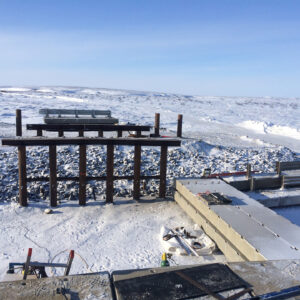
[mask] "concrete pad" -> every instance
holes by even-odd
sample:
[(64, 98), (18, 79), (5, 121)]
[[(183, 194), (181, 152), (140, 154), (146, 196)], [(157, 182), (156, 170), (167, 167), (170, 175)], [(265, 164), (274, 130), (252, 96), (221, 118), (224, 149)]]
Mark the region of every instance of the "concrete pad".
[(32, 279), (24, 281), (0, 282), (0, 291), (1, 299), (17, 300), (18, 299), (26, 300), (68, 299), (96, 299), (111, 300), (113, 299), (110, 285), (109, 273), (105, 272), (101, 272), (101, 273), (71, 276), (53, 277), (38, 279)]

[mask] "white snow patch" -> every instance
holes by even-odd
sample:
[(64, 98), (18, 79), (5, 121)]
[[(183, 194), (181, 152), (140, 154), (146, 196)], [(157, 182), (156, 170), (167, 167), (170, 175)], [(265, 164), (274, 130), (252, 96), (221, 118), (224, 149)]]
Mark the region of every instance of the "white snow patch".
[(86, 100), (79, 98), (72, 97), (66, 96), (55, 96), (55, 98), (58, 98), (56, 99), (72, 102), (77, 102), (81, 103), (86, 102)]
[(27, 92), (32, 90), (29, 88), (14, 87), (10, 87), (4, 88), (0, 87), (0, 90), (6, 92)]
[(238, 124), (238, 126), (254, 131), (261, 134), (268, 134), (280, 135), (293, 138), (294, 139), (300, 140), (300, 131), (299, 129), (286, 126), (275, 125), (271, 123), (258, 121), (256, 121), (248, 120)]

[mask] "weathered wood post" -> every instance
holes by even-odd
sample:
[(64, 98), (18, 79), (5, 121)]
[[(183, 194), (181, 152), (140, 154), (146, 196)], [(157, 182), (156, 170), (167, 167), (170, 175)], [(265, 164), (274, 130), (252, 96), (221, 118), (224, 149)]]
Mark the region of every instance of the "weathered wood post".
[(50, 145), (49, 148), (49, 168), (50, 172), (49, 175), (50, 195), (50, 204), (52, 207), (56, 207), (57, 205), (57, 164), (56, 149), (56, 145)]
[(42, 136), (43, 134), (42, 133), (42, 129), (38, 129), (37, 132), (37, 136)]
[(155, 127), (154, 125), (155, 132), (155, 136), (159, 136), (160, 124), (160, 113), (155, 113)]
[(182, 114), (178, 114), (178, 118), (177, 129), (177, 137), (181, 137), (180, 138), (182, 137), (182, 122), (183, 116)]
[(251, 164), (247, 164), (247, 171), (246, 175), (247, 179), (251, 178)]
[(250, 186), (250, 191), (255, 191), (256, 187), (255, 186), (255, 178), (253, 177), (251, 177)]
[(122, 137), (122, 130), (118, 130), (117, 133), (117, 137)]
[(160, 178), (159, 197), (161, 198), (165, 198), (166, 194), (166, 179), (167, 161), (167, 146), (161, 146), (161, 150), (160, 165)]
[(79, 145), (79, 205), (85, 205), (86, 203), (86, 145)]
[(103, 130), (98, 130), (98, 137), (103, 137)]
[(84, 135), (84, 130), (79, 130), (79, 137), (83, 137)]
[(27, 185), (26, 166), (26, 146), (18, 146), (18, 153), (19, 173), (19, 204), (22, 206), (27, 206)]
[(141, 145), (135, 145), (134, 162), (134, 185), (133, 196), (136, 200), (140, 199), (140, 178), (141, 160)]
[(16, 109), (16, 136), (22, 136), (22, 120), (21, 111), (20, 109)]
[(63, 130), (59, 130), (58, 133), (58, 137), (63, 137), (64, 135), (64, 131)]
[(108, 144), (107, 147), (107, 155), (106, 178), (106, 203), (112, 203), (113, 201), (113, 174), (114, 156), (114, 145), (110, 144)]

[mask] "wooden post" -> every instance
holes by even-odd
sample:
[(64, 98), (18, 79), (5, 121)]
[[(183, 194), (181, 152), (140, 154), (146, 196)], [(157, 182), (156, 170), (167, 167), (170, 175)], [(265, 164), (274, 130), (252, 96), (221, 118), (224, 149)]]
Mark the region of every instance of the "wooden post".
[(113, 178), (114, 160), (114, 145), (108, 144), (107, 147), (107, 159), (106, 174), (106, 203), (112, 203), (113, 201)]
[(116, 136), (121, 137), (122, 137), (122, 130), (118, 130), (118, 135)]
[(133, 196), (136, 200), (140, 199), (140, 177), (141, 159), (141, 145), (135, 145), (134, 164), (134, 187)]
[(22, 136), (22, 120), (21, 111), (22, 110), (18, 109), (16, 111), (16, 136)]
[(137, 131), (136, 132), (136, 137), (141, 137), (141, 131), (139, 130)]
[(98, 130), (98, 137), (103, 137), (103, 130)]
[(246, 176), (248, 179), (251, 178), (251, 164), (247, 164), (247, 172)]
[(79, 130), (79, 137), (83, 137), (84, 135), (84, 130)]
[(37, 132), (37, 136), (42, 136), (43, 135), (42, 130), (43, 129), (38, 129)]
[(178, 114), (178, 118), (177, 129), (177, 137), (180, 137), (181, 139), (182, 135), (182, 118), (183, 118), (182, 114)]
[(159, 113), (155, 113), (155, 127), (154, 125), (155, 132), (155, 136), (159, 136), (160, 120), (160, 115)]
[(57, 205), (57, 168), (56, 149), (56, 145), (50, 145), (49, 148), (49, 166), (50, 172), (49, 176), (50, 192), (50, 203), (51, 207), (56, 207)]
[(58, 133), (58, 137), (63, 137), (64, 135), (64, 131), (63, 130), (59, 130)]
[(79, 205), (85, 205), (86, 203), (86, 145), (79, 145)]
[(27, 206), (27, 186), (26, 167), (26, 147), (24, 146), (18, 146), (18, 153), (19, 173), (19, 204), (22, 206)]
[(253, 176), (250, 180), (250, 191), (255, 191), (255, 179)]
[(167, 162), (167, 146), (161, 146), (161, 150), (160, 165), (160, 178), (159, 197), (161, 198), (165, 198), (166, 192), (166, 180)]
[(276, 171), (279, 176), (281, 172), (280, 163), (278, 160), (276, 163)]
[(285, 176), (283, 176), (285, 175), (281, 176), (281, 189), (284, 189), (285, 187)]

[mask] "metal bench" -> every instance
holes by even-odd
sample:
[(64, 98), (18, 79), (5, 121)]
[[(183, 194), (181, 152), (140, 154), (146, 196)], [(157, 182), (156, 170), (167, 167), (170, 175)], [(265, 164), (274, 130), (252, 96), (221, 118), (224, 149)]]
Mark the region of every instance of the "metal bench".
[(118, 123), (118, 119), (111, 117), (111, 111), (107, 110), (87, 110), (65, 109), (40, 109), (38, 113), (45, 115), (44, 120), (45, 124), (114, 124)]

